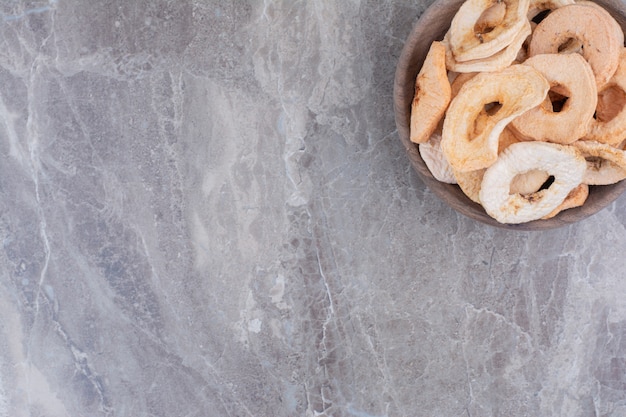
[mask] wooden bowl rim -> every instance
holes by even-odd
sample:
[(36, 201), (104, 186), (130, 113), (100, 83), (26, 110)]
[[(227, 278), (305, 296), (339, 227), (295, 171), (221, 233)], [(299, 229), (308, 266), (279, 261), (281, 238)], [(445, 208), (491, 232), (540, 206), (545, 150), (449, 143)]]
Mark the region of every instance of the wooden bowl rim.
[[(599, 212), (618, 198), (626, 189), (626, 180), (613, 185), (599, 186), (590, 186), (589, 197), (583, 206), (563, 211), (552, 219), (538, 220), (520, 224), (503, 224), (490, 217), (479, 204), (475, 203), (465, 196), (458, 186), (441, 183), (434, 178), (420, 156), (417, 145), (409, 141), (410, 106), (413, 98), (415, 79), (432, 41), (442, 39), (454, 15), (464, 0), (436, 0), (426, 10), (415, 23), (405, 43), (397, 64), (393, 91), (395, 119), (399, 136), (414, 169), (420, 178), (432, 192), (458, 212), (470, 218), (495, 227), (513, 230), (548, 230), (572, 224)], [(626, 5), (619, 0), (597, 1), (613, 15), (624, 30), (626, 26)]]

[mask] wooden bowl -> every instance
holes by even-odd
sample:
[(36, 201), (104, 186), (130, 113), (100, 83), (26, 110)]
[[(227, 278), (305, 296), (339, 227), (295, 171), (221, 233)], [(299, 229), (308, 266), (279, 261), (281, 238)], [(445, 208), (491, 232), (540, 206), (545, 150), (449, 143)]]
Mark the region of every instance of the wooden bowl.
[[(543, 230), (555, 228), (574, 223), (596, 213), (606, 207), (622, 194), (626, 188), (626, 180), (613, 185), (601, 186), (590, 186), (588, 199), (583, 206), (566, 210), (551, 219), (534, 221), (520, 224), (501, 224), (487, 214), (481, 206), (467, 198), (458, 186), (439, 182), (433, 177), (420, 156), (417, 145), (409, 140), (410, 110), (414, 94), (415, 81), (432, 41), (442, 39), (463, 0), (436, 0), (423, 14), (415, 24), (404, 46), (396, 68), (394, 87), (394, 107), (396, 124), (400, 138), (413, 167), (423, 182), (441, 199), (461, 214), (483, 223), (502, 228), (520, 230)], [(606, 8), (616, 19), (624, 30), (626, 27), (626, 3), (614, 0), (605, 0), (596, 2)]]

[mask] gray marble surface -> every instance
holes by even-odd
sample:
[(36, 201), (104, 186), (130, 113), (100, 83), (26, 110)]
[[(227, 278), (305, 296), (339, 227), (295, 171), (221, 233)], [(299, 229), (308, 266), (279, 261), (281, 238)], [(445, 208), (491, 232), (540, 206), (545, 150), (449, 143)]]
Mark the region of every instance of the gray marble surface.
[(138, 0), (0, 0), (0, 234), (0, 417), (153, 416), (343, 416), (366, 417), (399, 416), (626, 416), (626, 198), (574, 226), (546, 232), (512, 232), (487, 227), (456, 214), (427, 190), (412, 170), (396, 133), (392, 109), (392, 84), (396, 60), (412, 25), (429, 3), (415, 0), (292, 1)]

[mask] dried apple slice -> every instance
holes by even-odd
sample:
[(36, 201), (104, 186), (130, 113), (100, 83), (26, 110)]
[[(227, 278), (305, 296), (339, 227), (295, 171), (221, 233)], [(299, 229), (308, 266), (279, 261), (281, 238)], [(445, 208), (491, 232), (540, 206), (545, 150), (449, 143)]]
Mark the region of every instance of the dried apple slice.
[(626, 48), (622, 48), (619, 65), (615, 74), (603, 89), (599, 91), (598, 104), (596, 111), (596, 117), (591, 120), (589, 129), (585, 137), (586, 140), (595, 141), (617, 146), (626, 136)]
[(432, 44), (416, 79), (415, 94), (411, 109), (410, 128), (410, 140), (415, 143), (422, 143), (427, 141), (435, 130), (444, 113), (451, 99), (451, 90), (445, 63), (445, 46), (440, 42), (435, 41)]
[[(447, 47), (446, 60), (446, 65), (450, 70), (464, 73), (467, 72), (486, 72), (502, 70), (511, 64), (517, 57), (521, 49), (524, 42), (531, 33), (531, 25), (526, 21), (520, 28), (518, 32), (513, 39), (510, 44), (503, 49), (485, 58), (465, 61), (458, 61), (451, 51), (450, 46)], [(444, 43), (450, 42), (444, 36)]]
[[(456, 61), (460, 62), (486, 58), (502, 50), (510, 44), (524, 25), (528, 25), (527, 15), (530, 0), (466, 0), (462, 5), (452, 20), (449, 32), (450, 47)], [(498, 9), (502, 2), (505, 7), (504, 13), (500, 16)], [(492, 8), (497, 8), (493, 14)], [(489, 22), (485, 26), (484, 22)]]
[(613, 184), (626, 178), (626, 151), (621, 150), (606, 144), (592, 141), (577, 141), (572, 145), (580, 151), (587, 162), (587, 169), (583, 178), (583, 182), (589, 185), (606, 185)]
[(421, 156), (424, 162), (435, 179), (444, 183), (455, 184), (457, 183), (451, 168), (444, 156), (440, 146), (441, 140), (441, 132), (435, 132), (427, 142), (419, 144), (418, 148)]
[(524, 65), (513, 65), (501, 71), (478, 74), (464, 84), (455, 98), (451, 101), (444, 120), (441, 146), (447, 160), (454, 169), (460, 171), (471, 171), (487, 167), (497, 160), (499, 136), (510, 121), (524, 112), (538, 105), (544, 98), (549, 88), (547, 80), (534, 68)]
[[(586, 161), (574, 147), (544, 142), (521, 142), (510, 145), (500, 156), (497, 161), (486, 170), (482, 181), (479, 198), (487, 213), (500, 223), (515, 224), (540, 219), (549, 214), (560, 205), (571, 191), (581, 183), (586, 170)], [(516, 193), (510, 194), (510, 183), (516, 175), (527, 172), (533, 170), (544, 171), (554, 177), (554, 181), (546, 188), (528, 195)]]
[(533, 33), (529, 47), (529, 56), (541, 54), (550, 54), (562, 52), (573, 42), (580, 42), (582, 46), (581, 54), (589, 63), (594, 73), (598, 89), (604, 86), (613, 75), (617, 68), (621, 49), (623, 45), (623, 34), (619, 36), (613, 24), (608, 24), (608, 19), (614, 19), (594, 7), (578, 4), (572, 4), (555, 9), (538, 24)]
[(512, 127), (523, 136), (535, 140), (566, 144), (572, 143), (586, 134), (592, 121), (597, 102), (597, 91), (594, 74), (590, 66), (584, 58), (577, 54), (542, 54), (529, 57), (522, 65), (528, 65), (541, 72), (559, 96), (564, 99), (564, 104), (558, 109), (552, 106), (540, 105), (526, 112), (511, 122)]

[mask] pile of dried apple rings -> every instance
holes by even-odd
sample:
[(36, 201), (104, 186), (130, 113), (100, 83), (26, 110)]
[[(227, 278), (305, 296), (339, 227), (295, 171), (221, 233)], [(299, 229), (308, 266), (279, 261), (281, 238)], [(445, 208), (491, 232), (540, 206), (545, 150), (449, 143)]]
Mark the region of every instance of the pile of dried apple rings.
[(410, 138), (419, 148), (423, 160), (437, 180), (458, 185), (471, 200), (482, 205), (488, 215), (502, 223), (520, 223), (553, 217), (563, 210), (583, 205), (589, 193), (589, 186), (613, 184), (626, 178), (626, 51), (623, 31), (614, 18), (598, 4), (588, 1), (559, 0), (547, 1), (525, 0), (467, 0), (460, 6), (443, 40), (433, 42), (417, 78), (411, 112)]

